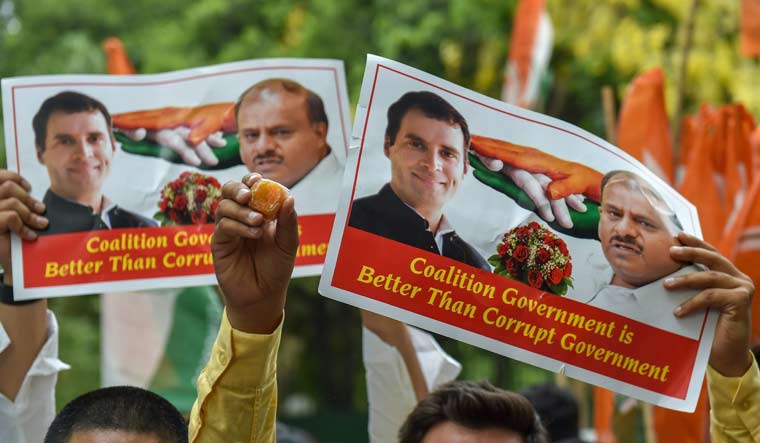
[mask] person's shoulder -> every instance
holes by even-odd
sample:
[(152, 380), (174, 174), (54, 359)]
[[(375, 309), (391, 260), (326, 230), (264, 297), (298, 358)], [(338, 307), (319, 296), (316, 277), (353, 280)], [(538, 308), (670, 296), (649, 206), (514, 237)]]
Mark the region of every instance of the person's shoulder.
[(372, 221), (378, 216), (382, 206), (378, 204), (379, 198), (379, 194), (375, 194), (359, 198), (354, 200), (351, 207), (351, 212), (349, 220), (349, 225), (360, 229), (366, 229), (368, 226), (373, 224)]

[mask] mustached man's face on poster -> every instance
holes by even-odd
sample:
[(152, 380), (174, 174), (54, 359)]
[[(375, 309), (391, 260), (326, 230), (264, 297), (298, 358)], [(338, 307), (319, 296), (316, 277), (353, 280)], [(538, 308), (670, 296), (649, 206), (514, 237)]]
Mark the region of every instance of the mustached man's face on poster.
[[(245, 95), (240, 105), (237, 117), (241, 159), (251, 172), (257, 172), (288, 187), (297, 183), (315, 167), (327, 154), (329, 149), (326, 140), (328, 125), (321, 99), (312, 92), (294, 82), (286, 80), (268, 80), (252, 87)], [(311, 113), (309, 108), (316, 108)]]
[(47, 121), (43, 145), (37, 145), (38, 160), (47, 168), (50, 179), (50, 187), (52, 191), (61, 196), (85, 205), (93, 206), (99, 203), (90, 200), (99, 197), (103, 184), (108, 176), (115, 149), (110, 128), (104, 115), (98, 110), (70, 113), (60, 111), (52, 112)]
[(629, 173), (622, 172), (610, 176), (603, 186), (602, 201), (600, 208), (599, 234), (604, 254), (614, 273), (611, 284), (631, 288), (637, 288), (657, 280), (678, 270), (682, 266), (670, 257), (669, 248), (678, 244), (675, 238), (678, 229), (667, 213), (672, 213), (662, 199), (639, 178)]
[(386, 134), (384, 148), (385, 155), (391, 160), (391, 187), (401, 200), (412, 207), (429, 221), (436, 219), (436, 215), (440, 216), (443, 207), (455, 194), (466, 170), (465, 155), (465, 139), (461, 127), (457, 124), (429, 117), (419, 110), (412, 108), (403, 115), (397, 134)]

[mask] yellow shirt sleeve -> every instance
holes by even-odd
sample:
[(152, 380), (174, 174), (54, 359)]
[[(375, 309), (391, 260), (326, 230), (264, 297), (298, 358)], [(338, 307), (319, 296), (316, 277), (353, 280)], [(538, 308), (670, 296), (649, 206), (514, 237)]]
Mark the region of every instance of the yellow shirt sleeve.
[(725, 377), (708, 366), (707, 374), (708, 386), (711, 408), (711, 443), (760, 443), (760, 371), (756, 362), (753, 357), (752, 365), (742, 377)]
[(277, 402), (276, 363), (282, 328), (282, 322), (272, 334), (264, 335), (245, 333), (232, 328), (225, 312), (209, 360), (198, 379), (198, 395), (191, 412), (189, 427), (190, 442), (199, 443), (233, 442), (248, 443), (275, 443), (275, 425)]

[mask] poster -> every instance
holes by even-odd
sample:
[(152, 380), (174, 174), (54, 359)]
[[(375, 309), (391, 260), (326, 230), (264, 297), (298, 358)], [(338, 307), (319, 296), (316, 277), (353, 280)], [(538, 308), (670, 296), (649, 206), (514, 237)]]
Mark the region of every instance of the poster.
[[(2, 80), (3, 104), (8, 168), (26, 178), (32, 185), (32, 196), (45, 203), (49, 224), (36, 241), (24, 241), (13, 235), (14, 291), (19, 299), (210, 284), (215, 282), (210, 246), (213, 230), (213, 218), (224, 182), (240, 179), (251, 170), (287, 185), (296, 200), (301, 238), (294, 276), (318, 275), (322, 269), (340, 187), (349, 137), (349, 109), (342, 61), (311, 59), (261, 59), (160, 74), (126, 76), (74, 75), (11, 78)], [(235, 104), (245, 91), (245, 98), (237, 110)]]
[(591, 134), (562, 121), (505, 104), (404, 65), (371, 55), (368, 60), (356, 115), (341, 196), (320, 287), (321, 294), (513, 358), (661, 406), (687, 411), (695, 408), (712, 341), (717, 314), (705, 311), (680, 320), (672, 315), (673, 308), (696, 293), (685, 291), (666, 293), (661, 282), (670, 275), (694, 271), (696, 267), (674, 262), (667, 253), (679, 229), (700, 236), (696, 208), (629, 155)]

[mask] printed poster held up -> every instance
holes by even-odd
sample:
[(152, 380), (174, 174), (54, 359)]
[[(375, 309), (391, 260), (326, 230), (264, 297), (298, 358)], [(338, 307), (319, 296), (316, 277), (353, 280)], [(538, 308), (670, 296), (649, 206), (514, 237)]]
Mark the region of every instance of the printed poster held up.
[[(350, 116), (343, 64), (339, 60), (261, 59), (160, 74), (127, 76), (77, 75), (11, 78), (2, 80), (3, 104), (8, 168), (32, 183), (32, 196), (45, 203), (49, 224), (34, 242), (12, 237), (15, 296), (20, 299), (210, 284), (215, 283), (210, 247), (214, 216), (223, 184), (253, 171), (285, 184), (296, 198), (301, 237), (294, 277), (320, 274), (325, 258), (347, 152)], [(246, 90), (245, 98), (236, 111), (235, 103)]]
[(354, 124), (342, 192), (319, 290), (326, 296), (556, 372), (668, 408), (689, 411), (696, 406), (718, 314), (704, 311), (678, 320), (672, 309), (696, 293), (664, 290), (663, 281), (668, 275), (687, 273), (698, 269), (672, 261), (668, 251), (678, 230), (701, 236), (695, 207), (629, 155), (589, 133), (564, 122), (491, 99), (415, 69), (380, 57), (369, 56)]

